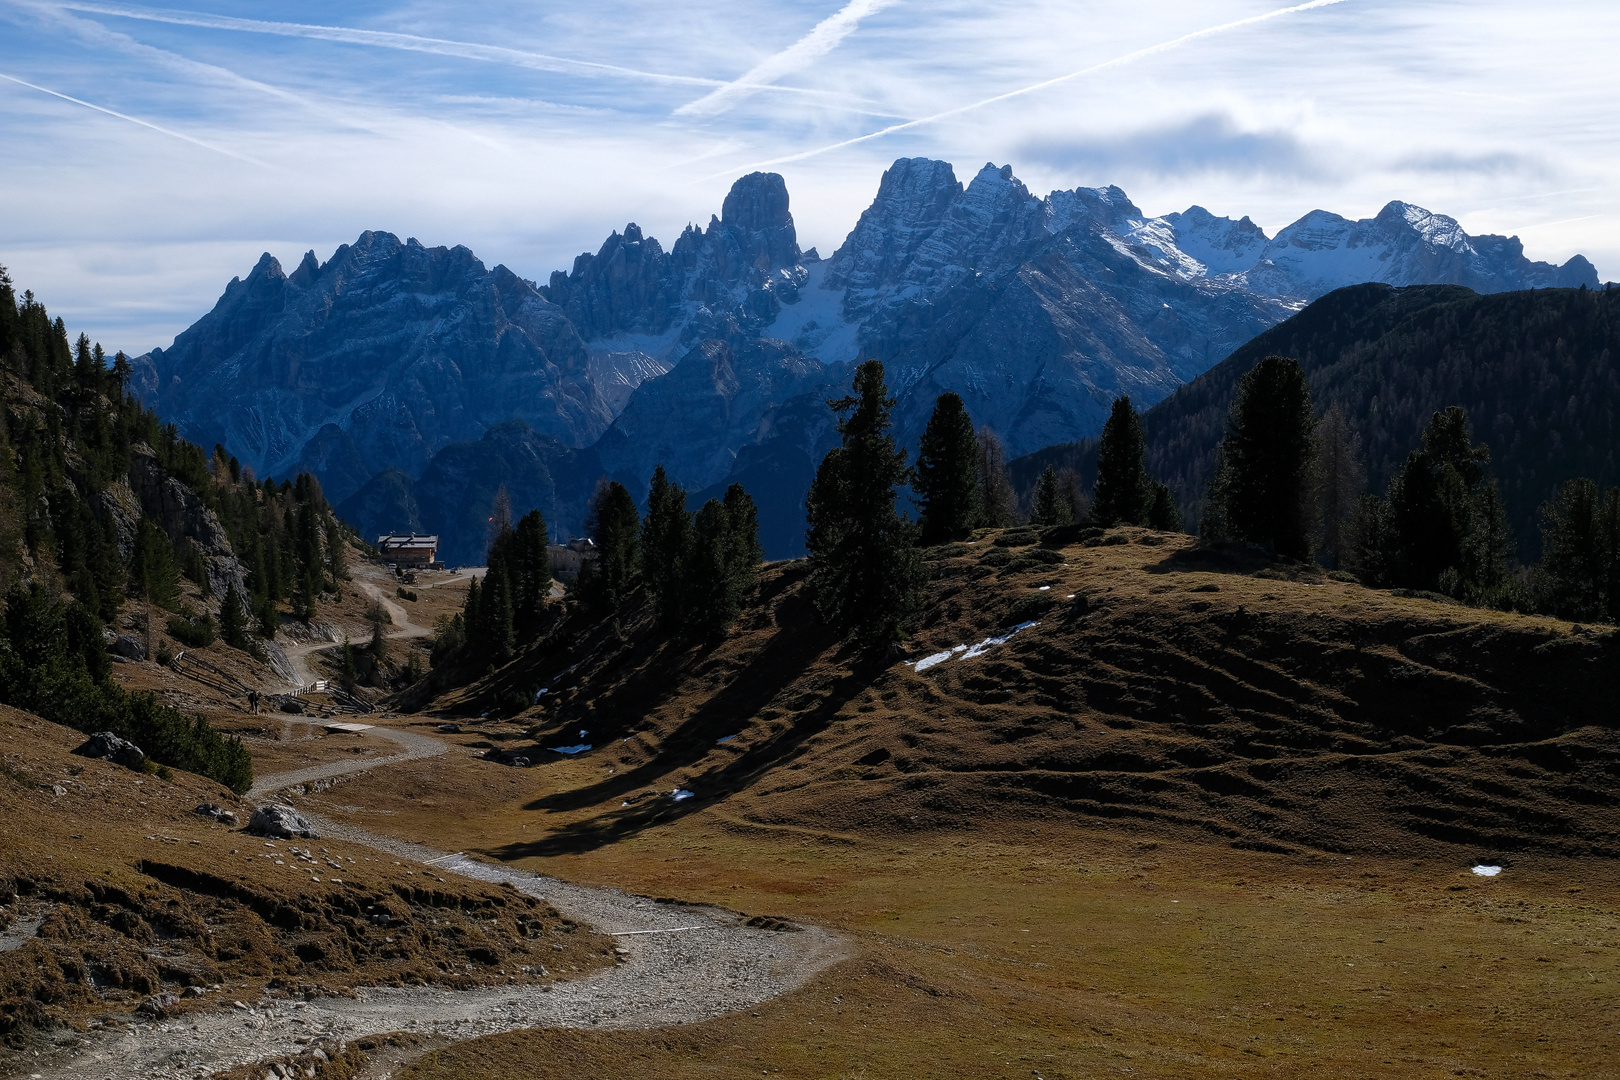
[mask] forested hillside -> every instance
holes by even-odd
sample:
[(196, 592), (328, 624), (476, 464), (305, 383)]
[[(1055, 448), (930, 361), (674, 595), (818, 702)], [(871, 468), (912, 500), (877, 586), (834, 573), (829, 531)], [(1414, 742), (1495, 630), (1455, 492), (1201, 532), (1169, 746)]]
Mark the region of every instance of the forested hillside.
[[(1418, 442), (1432, 414), (1455, 404), (1465, 408), (1477, 440), (1486, 444), (1523, 560), (1539, 554), (1538, 509), (1564, 480), (1584, 475), (1607, 487), (1620, 479), (1620, 291), (1557, 288), (1479, 296), (1461, 287), (1364, 284), (1338, 290), (1261, 335), (1142, 415), (1149, 470), (1169, 485), (1196, 524), (1239, 379), (1264, 357), (1275, 354), (1296, 358), (1307, 372), (1312, 400), (1319, 413), (1338, 405), (1360, 443), (1370, 491), (1380, 491)], [(1026, 489), (1047, 465), (1076, 467), (1088, 480), (1096, 474), (1096, 443), (1089, 441), (1047, 448), (1012, 463), (1016, 483)]]
[(288, 483), (262, 482), (217, 448), (212, 458), (128, 394), (129, 366), (121, 353), (111, 362), (82, 335), (71, 345), (66, 327), (27, 291), (18, 302), (8, 275), (0, 267), (0, 399), (6, 420), (0, 431), (0, 589), (6, 605), (0, 643), (0, 701), (87, 731), (109, 730), (138, 743), (155, 762), (208, 775), (242, 791), (252, 781), (248, 757), (240, 744), (146, 695), (126, 693), (112, 681), (108, 644), (122, 630), (129, 650), (151, 659), (160, 627), (182, 645), (203, 646), (220, 637), (232, 646), (258, 654), (284, 611), (307, 619), (333, 581), (343, 576), (343, 530), (311, 477)]

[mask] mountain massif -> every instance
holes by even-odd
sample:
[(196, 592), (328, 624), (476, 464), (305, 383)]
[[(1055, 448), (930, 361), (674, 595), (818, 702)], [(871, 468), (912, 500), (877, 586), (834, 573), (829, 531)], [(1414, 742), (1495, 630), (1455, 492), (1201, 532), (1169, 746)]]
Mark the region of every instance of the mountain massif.
[(476, 560), (489, 498), (500, 484), (525, 487), (559, 533), (579, 532), (594, 482), (609, 475), (640, 493), (656, 463), (694, 492), (737, 480), (754, 483), (768, 553), (799, 552), (802, 497), (832, 429), (823, 400), (845, 393), (849, 364), (859, 358), (885, 361), (901, 439), (914, 443), (938, 394), (954, 390), (1014, 455), (1096, 434), (1116, 395), (1151, 405), (1320, 295), (1347, 283), (1457, 284), (1482, 292), (1558, 285), (1597, 286), (1596, 270), (1580, 255), (1559, 267), (1527, 260), (1516, 238), (1467, 236), (1454, 220), (1399, 202), (1360, 222), (1316, 210), (1271, 238), (1249, 220), (1217, 217), (1199, 207), (1150, 219), (1115, 186), (1032, 195), (1007, 167), (985, 166), (964, 186), (948, 163), (919, 158), (895, 161), (853, 231), (829, 258), (800, 248), (782, 177), (758, 172), (739, 179), (706, 227), (689, 226), (667, 250), (632, 223), (541, 286), (454, 250), (369, 231), (322, 264), (310, 253), (290, 276), (267, 254), (246, 279), (233, 281), (212, 311), (172, 343), (134, 361), (132, 387), (203, 446), (218, 443), (260, 473), (311, 472), (364, 532), (417, 527), (444, 533), (448, 559)]

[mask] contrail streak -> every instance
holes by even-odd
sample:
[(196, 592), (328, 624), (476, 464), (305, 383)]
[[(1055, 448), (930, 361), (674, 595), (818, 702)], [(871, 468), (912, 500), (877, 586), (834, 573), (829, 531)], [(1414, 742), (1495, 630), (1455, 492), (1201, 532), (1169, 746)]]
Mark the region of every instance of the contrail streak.
[(675, 110), (676, 115), (713, 115), (725, 111), (753, 93), (770, 88), (774, 80), (801, 69), (830, 52), (857, 29), (862, 19), (879, 11), (893, 0), (851, 0), (844, 7), (819, 23), (806, 35), (787, 48), (763, 60), (741, 76), (706, 95)]
[[(1310, 1), (1193, 32), (1060, 76), (925, 117), (893, 125), (867, 134), (809, 150), (739, 167), (743, 171), (802, 160), (920, 126), (933, 123), (1072, 80), (1122, 66), (1147, 57), (1172, 50), (1193, 41), (1284, 16), (1346, 2), (1346, 0), (1308, 0)], [(711, 179), (739, 170), (729, 170), (704, 179)]]
[[(408, 34), (322, 25), (258, 20), (183, 11), (71, 0), (60, 5), (66, 9), (160, 23), (319, 40), (433, 54), (591, 77), (612, 76), (664, 83), (719, 88), (729, 85), (724, 80), (650, 72), (616, 65), (583, 61), (504, 47)], [(776, 92), (831, 96), (827, 92), (785, 87), (761, 87)]]
[(0, 78), (66, 101), (124, 120), (225, 156), (263, 168), (270, 168), (265, 163), (167, 128), (46, 88), (0, 72)]

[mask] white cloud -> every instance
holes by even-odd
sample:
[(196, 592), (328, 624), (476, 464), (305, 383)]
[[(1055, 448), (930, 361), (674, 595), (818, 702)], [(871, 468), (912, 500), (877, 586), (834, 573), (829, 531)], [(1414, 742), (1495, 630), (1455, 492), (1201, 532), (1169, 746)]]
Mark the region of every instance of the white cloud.
[[(831, 252), (872, 197), (880, 173), (898, 155), (924, 154), (953, 161), (964, 180), (986, 160), (1010, 164), (1033, 190), (1117, 182), (1149, 214), (1201, 205), (1276, 229), (1315, 207), (1366, 217), (1395, 197), (1455, 216), (1472, 232), (1519, 233), (1531, 257), (1559, 261), (1583, 251), (1606, 277), (1620, 277), (1620, 220), (1611, 210), (1620, 160), (1619, 4), (1585, 0), (1528, 9), (1516, 0), (1355, 0), (1254, 23), (1283, 0), (1160, 0), (1150, 20), (1119, 0), (938, 0), (935, 4), (692, 0), (678, 9), (650, 0), (452, 5), (439, 0), (380, 0), (341, 18), (313, 0), (285, 0), (250, 29), (226, 0), (192, 0), (182, 13), (86, 0), (67, 9), (30, 0), (0, 0), (0, 72), (166, 131), (169, 135), (13, 84), (0, 82), (1, 199), (0, 262), (73, 325), (116, 349), (160, 345), (208, 309), (231, 276), (247, 272), (263, 249), (292, 264), (310, 247), (323, 258), (368, 227), (469, 248), (538, 281), (632, 219), (665, 242), (718, 209), (731, 179), (753, 162), (781, 159), (803, 243)], [(884, 125), (870, 114), (937, 120), (850, 144)], [(220, 155), (173, 134), (266, 163), (271, 171)]]

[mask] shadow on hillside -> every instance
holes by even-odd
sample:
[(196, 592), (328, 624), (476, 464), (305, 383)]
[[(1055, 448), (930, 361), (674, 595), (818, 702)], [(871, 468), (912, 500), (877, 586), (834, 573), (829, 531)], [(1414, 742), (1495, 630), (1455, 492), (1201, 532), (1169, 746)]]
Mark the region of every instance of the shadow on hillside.
[(1265, 569), (1294, 568), (1307, 575), (1320, 575), (1320, 569), (1312, 564), (1290, 564), (1285, 560), (1281, 560), (1256, 543), (1220, 542), (1207, 545), (1203, 544), (1177, 549), (1158, 562), (1143, 567), (1147, 573), (1156, 574), (1200, 572), (1251, 575)]
[(705, 702), (665, 739), (651, 761), (583, 788), (541, 797), (528, 805), (528, 810), (573, 811), (616, 799), (641, 796), (637, 803), (600, 817), (567, 826), (538, 841), (508, 845), (488, 852), (501, 860), (586, 851), (620, 840), (647, 828), (677, 820), (754, 783), (763, 774), (797, 757), (806, 741), (826, 727), (844, 704), (867, 687), (887, 666), (880, 662), (860, 663), (822, 687), (807, 687), (801, 692), (818, 698), (812, 708), (798, 714), (790, 727), (735, 757), (686, 781), (695, 795), (676, 803), (665, 790), (648, 796), (649, 787), (671, 772), (700, 762), (714, 750), (718, 739), (732, 735), (795, 682), (835, 640), (824, 631), (811, 629), (797, 619), (785, 621), (762, 651), (719, 692)]

